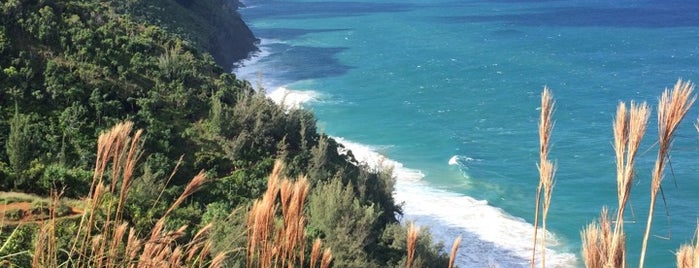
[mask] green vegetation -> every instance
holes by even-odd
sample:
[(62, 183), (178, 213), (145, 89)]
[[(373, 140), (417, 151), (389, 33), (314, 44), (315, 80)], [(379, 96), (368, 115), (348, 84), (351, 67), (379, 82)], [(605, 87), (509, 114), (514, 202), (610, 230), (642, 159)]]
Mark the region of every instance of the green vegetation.
[(172, 1), (154, 0), (128, 0), (126, 1), (115, 1), (117, 9), (124, 13), (128, 13), (138, 20), (161, 27), (170, 32), (175, 33), (192, 43), (201, 51), (206, 51), (212, 55), (217, 63), (226, 70), (230, 70), (234, 63), (248, 56), (248, 52), (257, 48), (253, 45), (258, 41), (242, 20), (236, 10), (242, 4), (235, 0), (176, 0)]
[[(414, 254), (407, 258), (406, 228), (397, 223), (400, 208), (392, 198), (394, 180), (387, 171), (372, 171), (348, 155), (338, 154), (339, 143), (317, 131), (313, 114), (302, 110), (286, 111), (216, 64), (227, 60), (216, 51), (232, 50), (245, 55), (252, 49), (243, 44), (235, 50), (224, 46), (215, 24), (226, 22), (236, 6), (227, 0), (184, 1), (158, 0), (99, 1), (95, 0), (10, 0), (0, 3), (0, 145), (0, 190), (29, 193), (51, 198), (29, 199), (30, 209), (43, 217), (19, 224), (5, 224), (7, 219), (25, 220), (24, 211), (7, 209), (0, 231), (0, 263), (4, 266), (96, 266), (143, 261), (165, 261), (159, 257), (169, 256), (180, 265), (254, 265), (258, 259), (245, 253), (250, 239), (246, 221), (251, 204), (268, 191), (268, 175), (278, 160), (284, 163), (283, 176), (293, 178), (306, 174), (309, 190), (302, 209), (304, 226), (296, 231), (303, 238), (287, 250), (303, 251), (291, 262), (324, 265), (321, 247), (331, 249), (333, 260), (329, 265), (356, 267), (383, 267), (410, 263), (414, 266), (449, 263), (441, 248), (433, 248), (431, 238), (424, 231), (412, 245)], [(245, 29), (237, 28), (235, 43), (249, 37)], [(76, 205), (62, 200), (80, 198), (87, 200), (77, 212)], [(275, 225), (283, 223), (283, 212), (270, 214)], [(169, 239), (155, 248), (148, 246), (155, 240)], [(233, 13), (231, 23), (240, 19)], [(124, 129), (144, 129), (133, 133)]]

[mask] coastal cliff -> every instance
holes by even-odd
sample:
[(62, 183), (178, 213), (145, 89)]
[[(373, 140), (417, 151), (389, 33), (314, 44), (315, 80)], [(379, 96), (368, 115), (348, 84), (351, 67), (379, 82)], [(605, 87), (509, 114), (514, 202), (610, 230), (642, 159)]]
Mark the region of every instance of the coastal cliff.
[(237, 11), (239, 7), (244, 6), (237, 0), (137, 0), (125, 4), (128, 13), (140, 20), (157, 25), (181, 36), (200, 50), (210, 53), (213, 57), (216, 63), (227, 71), (231, 70), (235, 62), (247, 58), (250, 52), (257, 50), (256, 44), (258, 40), (242, 19)]

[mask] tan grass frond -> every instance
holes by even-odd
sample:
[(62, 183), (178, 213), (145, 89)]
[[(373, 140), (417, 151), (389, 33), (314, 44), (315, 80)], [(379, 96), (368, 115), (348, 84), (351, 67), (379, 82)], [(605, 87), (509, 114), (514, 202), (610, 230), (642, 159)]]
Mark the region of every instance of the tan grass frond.
[(602, 259), (604, 250), (599, 242), (600, 240), (601, 234), (599, 225), (595, 222), (591, 222), (581, 231), (582, 247), (582, 255), (585, 267), (590, 268), (600, 268), (603, 264)]
[(118, 249), (121, 248), (122, 244), (124, 240), (123, 239), (128, 229), (128, 223), (125, 222), (116, 227), (112, 235), (109, 239), (112, 241), (111, 245), (109, 249), (109, 253), (107, 263), (117, 263), (117, 259), (121, 257), (118, 256)]
[[(59, 246), (56, 229), (58, 216), (56, 211), (60, 205), (60, 199), (63, 193), (58, 191), (52, 190), (50, 194), (49, 215), (49, 220), (42, 223), (35, 237), (34, 244), (34, 249), (32, 259), (32, 267), (55, 267), (59, 266), (58, 262)], [(12, 238), (9, 236), (0, 248), (0, 252), (2, 252), (7, 243), (12, 243)]]
[[(78, 228), (76, 237), (69, 251), (69, 255), (73, 256), (77, 255), (76, 263), (82, 263), (88, 250), (85, 246), (89, 244), (88, 242), (94, 230), (96, 212), (102, 204), (103, 191), (108, 191), (113, 194), (120, 178), (126, 181), (127, 188), (122, 188), (125, 194), (132, 176), (132, 170), (126, 172), (127, 178), (123, 178), (124, 161), (126, 161), (131, 170), (138, 159), (137, 154), (140, 150), (140, 144), (137, 144), (142, 132), (139, 130), (134, 137), (130, 137), (133, 127), (133, 122), (126, 121), (116, 125), (109, 130), (101, 133), (98, 139), (97, 146), (97, 156), (94, 169), (93, 178), (87, 198), (89, 205), (88, 211), (82, 215)], [(107, 209), (106, 213), (107, 217), (104, 226), (100, 231), (103, 236), (111, 236), (115, 232), (113, 222), (120, 222), (121, 204), (124, 202), (119, 202), (116, 213), (117, 219), (111, 219), (112, 213), (112, 205), (106, 205)], [(104, 179), (106, 170), (109, 166), (110, 162), (112, 171), (111, 182), (106, 185)], [(130, 156), (126, 154), (129, 141), (132, 141), (130, 148), (134, 153)], [(102, 250), (106, 249), (108, 245), (99, 245), (93, 248), (93, 252), (97, 249)], [(107, 243), (107, 239), (101, 239), (100, 243)], [(102, 261), (100, 257), (98, 262)]]
[(550, 160), (545, 160), (539, 168), (540, 178), (543, 188), (542, 225), (542, 233), (543, 231), (541, 247), (542, 261), (542, 267), (545, 267), (546, 241), (547, 223), (547, 216), (550, 208), (552, 193), (554, 186), (554, 179), (556, 167)]
[(182, 265), (181, 259), (182, 259), (184, 255), (181, 247), (175, 247), (175, 248), (170, 255), (169, 253), (168, 263), (170, 267), (181, 267)]
[(92, 249), (91, 253), (93, 254), (88, 255), (92, 257), (90, 258), (92, 259), (86, 260), (93, 263), (96, 261), (100, 261), (103, 257), (103, 250), (100, 248), (102, 244), (103, 236), (98, 234), (99, 235), (95, 235), (92, 239)]
[(678, 268), (695, 268), (694, 257), (695, 252), (694, 251), (694, 246), (686, 244), (683, 244), (676, 253), (676, 263)]
[(313, 244), (311, 252), (310, 261), (310, 268), (315, 268), (317, 263), (319, 263), (321, 256), (321, 249), (322, 243), (320, 239), (316, 239)]
[(222, 253), (218, 253), (211, 261), (209, 265), (209, 268), (216, 268), (223, 267), (225, 259), (226, 259), (227, 255), (225, 252), (220, 252)]
[(139, 250), (141, 250), (142, 246), (141, 240), (137, 237), (135, 229), (131, 228), (130, 227), (129, 234), (127, 240), (125, 249), (126, 263), (132, 263), (135, 261), (138, 254)]
[[(616, 159), (617, 189), (618, 207), (616, 217), (616, 222), (612, 232), (607, 255), (608, 257), (615, 258), (624, 253), (625, 249), (619, 248), (625, 246), (624, 235), (623, 237), (624, 211), (630, 195), (634, 177), (634, 169), (635, 159), (642, 139), (645, 133), (650, 113), (650, 109), (646, 103), (637, 104), (632, 101), (628, 110), (624, 103), (620, 102), (618, 106), (615, 120), (613, 125), (614, 139), (614, 147)], [(614, 260), (606, 260), (607, 263), (614, 263)]]
[(556, 170), (556, 166), (549, 160), (547, 160), (539, 167), (540, 175), (543, 187), (543, 214), (545, 218), (550, 206), (551, 197), (554, 184), (554, 179)]
[(625, 180), (624, 175), (625, 165), (626, 147), (628, 144), (629, 127), (626, 103), (620, 102), (618, 105), (615, 120), (613, 124), (614, 138), (614, 147), (616, 159), (617, 183), (618, 196), (622, 196), (622, 191)]
[(214, 227), (214, 223), (209, 223), (198, 230), (192, 238), (185, 246), (186, 247), (185, 251), (188, 252), (192, 251), (192, 248), (195, 247), (199, 246), (206, 238), (210, 230)]
[(248, 228), (247, 259), (247, 267), (265, 267), (270, 266), (272, 261), (277, 253), (274, 248), (275, 237), (279, 239), (280, 235), (275, 235), (274, 219), (276, 208), (276, 198), (279, 192), (282, 162), (276, 161), (275, 165), (272, 173), (268, 179), (268, 187), (262, 198), (255, 201), (249, 213), (247, 224)]
[(553, 127), (554, 124), (552, 120), (552, 116), (555, 105), (552, 93), (548, 87), (544, 87), (541, 97), (541, 110), (539, 124), (540, 155), (540, 162), (542, 162), (548, 157), (549, 149), (549, 143)]
[[(52, 256), (48, 256), (51, 254), (51, 241), (50, 243), (51, 236), (55, 236), (54, 229), (53, 231), (55, 225), (51, 224), (43, 224), (40, 229), (36, 236), (34, 244), (35, 249), (32, 258), (32, 267), (45, 267), (50, 266)], [(12, 237), (8, 237), (8, 238), (3, 245), (8, 242), (11, 242)]]
[[(549, 176), (542, 173), (542, 167), (540, 166), (547, 165), (543, 163), (548, 163), (549, 146), (553, 125), (552, 117), (555, 104), (552, 93), (549, 88), (545, 86), (541, 96), (541, 101), (539, 127), (539, 157), (540, 155), (539, 166), (540, 178), (537, 188), (535, 208), (534, 229), (532, 252), (532, 257), (530, 263), (532, 268), (535, 266), (536, 251), (538, 235), (539, 221), (542, 199), (542, 194), (544, 194), (544, 203), (547, 203), (546, 198), (550, 203), (550, 198), (553, 182), (553, 172), (549, 178), (543, 176)], [(542, 266), (545, 266), (545, 253), (542, 253)], [(553, 171), (553, 167), (549, 170), (543, 170), (543, 172)], [(542, 219), (542, 225), (545, 225), (545, 219)], [(545, 241), (542, 245), (542, 249), (545, 249)], [(544, 210), (548, 210), (548, 204)], [(548, 189), (545, 184), (549, 185)], [(548, 192), (548, 198), (546, 195)]]
[(292, 197), (292, 191), (293, 183), (289, 180), (284, 180), (279, 184), (281, 184), (279, 188), (281, 206), (283, 215), (290, 215), (289, 210), (290, 205)]
[[(203, 246), (200, 252), (199, 253), (200, 258), (202, 258), (211, 254), (211, 251), (213, 246), (211, 242), (209, 241), (207, 241)], [(220, 255), (219, 253), (218, 255)], [(225, 253), (224, 254), (225, 256)]]
[[(43, 226), (34, 245), (35, 251), (33, 265), (39, 267), (55, 267), (68, 265), (74, 267), (192, 267), (197, 264), (201, 265), (220, 266), (226, 253), (220, 254), (212, 259), (210, 255), (211, 245), (206, 238), (212, 225), (203, 226), (192, 239), (183, 245), (178, 245), (187, 230), (186, 224), (174, 231), (164, 231), (165, 219), (172, 211), (206, 182), (205, 176), (201, 173), (192, 179), (180, 196), (150, 231), (150, 238), (146, 240), (140, 238), (136, 231), (125, 223), (121, 223), (121, 216), (133, 178), (137, 162), (141, 155), (141, 145), (140, 138), (143, 133), (140, 129), (132, 134), (133, 122), (124, 122), (101, 134), (98, 140), (95, 170), (86, 201), (86, 207), (78, 225), (76, 237), (69, 248), (60, 251), (68, 255), (68, 260), (61, 264), (56, 263), (58, 259), (54, 230), (56, 217), (55, 210), (58, 205), (58, 195), (52, 195), (53, 201), (50, 223)], [(193, 259), (191, 252), (198, 253)], [(109, 170), (110, 174), (105, 174)]]
[(658, 107), (658, 133), (659, 137), (658, 144), (658, 152), (654, 167), (652, 174), (651, 185), (651, 197), (647, 223), (644, 235), (640, 258), (639, 268), (644, 268), (645, 255), (653, 219), (654, 210), (658, 192), (662, 183), (666, 161), (668, 159), (672, 141), (675, 132), (680, 123), (696, 99), (696, 97), (693, 93), (694, 86), (690, 81), (684, 82), (680, 79), (670, 92), (667, 88), (662, 95)]
[(699, 223), (695, 230), (694, 240), (692, 243), (688, 244), (681, 245), (681, 246), (676, 253), (677, 268), (695, 268), (699, 267)]
[(186, 262), (194, 262), (199, 256), (199, 251), (203, 246), (204, 243), (190, 243), (185, 251), (187, 255), (185, 259)]
[[(137, 162), (140, 158), (142, 154), (142, 147), (140, 143), (140, 138), (144, 132), (140, 129), (135, 132), (132, 138), (130, 138), (131, 144), (123, 149), (128, 149), (128, 153), (125, 157), (125, 161), (121, 178), (121, 186), (119, 195), (119, 199), (117, 207), (115, 221), (117, 222), (121, 221), (123, 207), (126, 200), (127, 195), (133, 180), (133, 175)], [(116, 182), (116, 177), (112, 179)]]
[(202, 171), (197, 175), (186, 185), (185, 189), (170, 207), (162, 217), (165, 218), (175, 209), (187, 198), (193, 194), (201, 188), (207, 181), (206, 174)]
[(452, 268), (453, 267), (455, 262), (456, 256), (462, 237), (460, 234), (455, 240), (453, 243), (450, 255), (449, 263), (448, 264), (448, 268)]
[[(619, 239), (617, 243), (622, 243), (616, 246), (619, 250), (612, 254), (613, 242), (612, 225), (608, 215), (608, 210), (604, 207), (601, 212), (598, 222), (593, 222), (586, 226), (581, 233), (581, 237), (583, 245), (582, 251), (583, 260), (587, 268), (625, 267), (625, 247), (624, 243), (625, 239)], [(623, 230), (619, 235), (624, 236)]]
[(320, 268), (328, 268), (330, 265), (333, 259), (331, 249), (327, 248), (324, 252), (322, 257), (321, 262)]
[(413, 264), (414, 260), (417, 241), (419, 230), (412, 222), (408, 228), (407, 233), (407, 241), (406, 239), (407, 247), (407, 261), (406, 266), (407, 268), (411, 268)]
[[(247, 218), (247, 234), (246, 263), (247, 267), (295, 267), (305, 262), (306, 239), (305, 234), (306, 219), (303, 213), (304, 204), (310, 187), (305, 177), (299, 177), (296, 181), (292, 181), (282, 175), (283, 162), (276, 161), (272, 172), (269, 177), (267, 190), (262, 197), (254, 202)], [(316, 264), (320, 259), (320, 248), (316, 248), (316, 254), (310, 261)], [(278, 209), (277, 198), (281, 207), (281, 215), (278, 215)]]

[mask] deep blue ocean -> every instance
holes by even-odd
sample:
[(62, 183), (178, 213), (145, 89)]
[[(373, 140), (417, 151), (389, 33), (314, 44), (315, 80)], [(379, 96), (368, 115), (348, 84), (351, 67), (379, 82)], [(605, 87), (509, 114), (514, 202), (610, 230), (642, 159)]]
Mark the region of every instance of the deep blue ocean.
[[(429, 229), (449, 247), (458, 234), (464, 237), (457, 261), (461, 267), (529, 267), (536, 187), (538, 182), (538, 122), (541, 90), (548, 85), (556, 101), (550, 158), (557, 162), (556, 182), (548, 221), (549, 232), (548, 267), (582, 267), (580, 229), (597, 218), (603, 205), (614, 211), (617, 203), (612, 129), (612, 122), (618, 101), (646, 101), (654, 108), (637, 163), (637, 173), (626, 221), (629, 267), (636, 267), (648, 213), (650, 172), (657, 153), (656, 106), (660, 93), (680, 78), (699, 82), (699, 3), (692, 0), (635, 1), (503, 0), (345, 0), (341, 1), (299, 0), (247, 0), (240, 12), (261, 42), (261, 51), (233, 72), (265, 88), (270, 96), (299, 104), (315, 113), (321, 131), (339, 139), (367, 162), (392, 164), (397, 181), (396, 199), (404, 202), (404, 218)], [(699, 135), (694, 127), (699, 109), (694, 106), (678, 129), (672, 152), (670, 170), (663, 181), (664, 200), (658, 202), (645, 267), (674, 267), (674, 253), (681, 244), (692, 241), (699, 215)]]

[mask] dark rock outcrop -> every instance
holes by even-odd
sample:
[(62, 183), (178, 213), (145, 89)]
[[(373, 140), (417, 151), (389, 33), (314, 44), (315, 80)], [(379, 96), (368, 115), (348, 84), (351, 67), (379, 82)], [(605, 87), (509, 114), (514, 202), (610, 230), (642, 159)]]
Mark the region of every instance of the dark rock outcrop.
[(257, 50), (256, 45), (258, 41), (238, 13), (237, 8), (242, 4), (237, 0), (229, 0), (226, 4), (226, 13), (230, 14), (230, 17), (218, 22), (214, 22), (214, 31), (210, 33), (208, 42), (209, 46), (207, 49), (212, 55), (217, 63), (227, 70), (232, 69), (234, 63), (248, 57), (250, 53)]
[(218, 65), (229, 71), (237, 61), (247, 58), (250, 53), (257, 50), (256, 45), (258, 41), (236, 10), (243, 5), (237, 0), (135, 0), (125, 4), (127, 11), (136, 18), (165, 28), (171, 32), (179, 35), (199, 49), (210, 53)]

